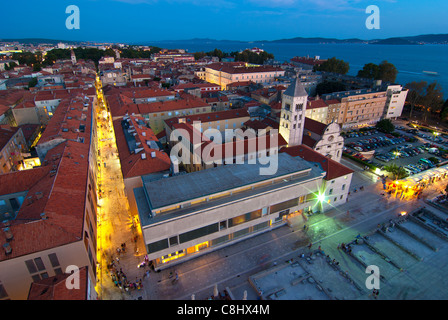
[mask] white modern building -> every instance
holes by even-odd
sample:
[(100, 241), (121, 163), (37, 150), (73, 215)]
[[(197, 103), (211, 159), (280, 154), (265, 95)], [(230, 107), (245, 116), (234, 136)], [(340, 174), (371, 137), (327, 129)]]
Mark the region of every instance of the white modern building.
[(406, 102), (407, 95), (409, 91), (405, 89), (400, 85), (392, 85), (387, 87), (387, 97), (384, 115), (384, 118), (391, 119), (395, 119), (401, 116), (405, 102)]
[(274, 228), (286, 224), (289, 217), (300, 215), (303, 211), (312, 209), (318, 205), (318, 194), (322, 187), (325, 172), (319, 167), (311, 164), (299, 157), (294, 157), (282, 152), (278, 157), (278, 171), (272, 175), (259, 175), (261, 164), (231, 164), (191, 173), (152, 181), (150, 176), (142, 177), (143, 187), (134, 189), (143, 235), (149, 259), (154, 261), (156, 270), (164, 268), (178, 262), (182, 262)]

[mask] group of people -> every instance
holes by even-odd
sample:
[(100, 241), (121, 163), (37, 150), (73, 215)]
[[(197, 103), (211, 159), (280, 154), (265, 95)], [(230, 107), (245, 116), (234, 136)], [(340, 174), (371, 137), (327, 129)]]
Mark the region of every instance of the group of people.
[(123, 271), (122, 268), (118, 268), (118, 267), (113, 259), (112, 261), (108, 266), (111, 276), (111, 278), (115, 286), (129, 293), (133, 290), (139, 290), (143, 288), (142, 279), (139, 279), (136, 277), (135, 281), (129, 281), (126, 275)]
[(342, 249), (344, 252), (351, 253), (352, 251), (351, 245), (350, 244), (340, 243), (342, 244), (338, 245), (338, 249)]
[(213, 295), (208, 298), (208, 300), (232, 300), (230, 296), (227, 291), (228, 290), (224, 290), (224, 294), (221, 294), (221, 292), (218, 292), (218, 295), (216, 296)]
[[(127, 276), (123, 271), (119, 264), (120, 264), (120, 255), (126, 252), (126, 243), (122, 243), (116, 250), (117, 254), (115, 258), (110, 257), (110, 261), (108, 264), (108, 269), (110, 273), (111, 279), (115, 286), (119, 288), (123, 291), (130, 293), (130, 291), (137, 290), (141, 290), (143, 287), (142, 279), (137, 277), (136, 277), (135, 281), (130, 281)], [(151, 264), (150, 263), (147, 255), (145, 256), (144, 266)], [(147, 270), (143, 277), (149, 276), (149, 270)], [(140, 264), (138, 267), (141, 268)]]

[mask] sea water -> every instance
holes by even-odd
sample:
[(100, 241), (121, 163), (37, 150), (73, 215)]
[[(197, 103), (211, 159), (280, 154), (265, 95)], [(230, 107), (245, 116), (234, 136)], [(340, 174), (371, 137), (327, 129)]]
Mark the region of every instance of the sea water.
[(425, 81), (429, 83), (436, 81), (441, 85), (444, 93), (444, 99), (448, 99), (448, 45), (394, 45), (352, 44), (302, 44), (280, 43), (242, 42), (227, 41), (223, 42), (211, 42), (178, 41), (174, 42), (158, 42), (151, 44), (168, 49), (185, 49), (192, 53), (199, 51), (209, 52), (217, 48), (227, 53), (257, 47), (273, 54), (276, 60), (282, 62), (287, 61), (296, 56), (319, 56), (322, 60), (334, 57), (348, 62), (350, 66), (349, 75), (357, 75), (358, 71), (367, 63), (379, 64), (385, 60), (395, 65), (399, 72), (397, 76), (396, 82), (402, 85), (415, 81)]

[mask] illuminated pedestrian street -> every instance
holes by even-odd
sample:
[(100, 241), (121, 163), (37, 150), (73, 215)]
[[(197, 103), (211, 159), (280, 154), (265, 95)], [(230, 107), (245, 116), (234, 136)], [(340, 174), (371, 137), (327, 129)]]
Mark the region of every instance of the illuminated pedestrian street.
[[(122, 285), (122, 289), (114, 284), (111, 272), (112, 269), (120, 270), (124, 273), (129, 281), (134, 283), (143, 277), (144, 271), (136, 267), (142, 262), (144, 255), (144, 249), (139, 226), (136, 219), (131, 216), (127, 199), (124, 193), (124, 186), (114, 134), (106, 104), (103, 99), (100, 82), (97, 86), (98, 105), (97, 112), (98, 126), (99, 152), (98, 201), (98, 223), (97, 227), (98, 233), (97, 239), (98, 243), (98, 249), (97, 254), (99, 267), (97, 288), (100, 299), (108, 300), (117, 299), (133, 299), (143, 294), (137, 289), (126, 291)], [(109, 266), (114, 261), (115, 268)], [(122, 244), (126, 245), (125, 250), (122, 250)]]

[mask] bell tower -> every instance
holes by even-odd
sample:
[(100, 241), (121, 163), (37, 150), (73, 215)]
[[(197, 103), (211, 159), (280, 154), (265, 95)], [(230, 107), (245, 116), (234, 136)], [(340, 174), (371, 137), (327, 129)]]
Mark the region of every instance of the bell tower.
[(71, 53), (71, 60), (73, 65), (75, 65), (77, 62), (76, 56), (72, 48)]
[(289, 86), (283, 94), (279, 128), (279, 132), (288, 144), (288, 147), (302, 144), (304, 123), (305, 121), (305, 113), (307, 104), (308, 94), (297, 77)]

